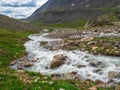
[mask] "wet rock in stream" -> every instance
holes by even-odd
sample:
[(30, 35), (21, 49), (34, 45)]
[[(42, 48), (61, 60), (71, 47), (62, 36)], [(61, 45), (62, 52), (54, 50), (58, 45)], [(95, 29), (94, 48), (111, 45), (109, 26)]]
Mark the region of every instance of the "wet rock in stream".
[(67, 57), (62, 54), (59, 55), (55, 55), (53, 60), (52, 61), (50, 65), (50, 69), (51, 67), (52, 69), (58, 67), (63, 64), (65, 63), (66, 58)]
[(37, 60), (30, 60), (29, 61), (28, 56), (26, 56), (26, 55), (22, 57), (17, 60), (14, 60), (14, 61), (10, 63), (11, 67), (14, 67), (12, 68), (16, 67), (16, 69), (21, 70), (23, 70), (25, 68), (32, 67), (33, 66), (36, 61), (37, 63)]
[(23, 62), (23, 66), (25, 67), (29, 67), (33, 66), (32, 62), (28, 61), (24, 61), (26, 62)]
[(81, 68), (86, 67), (86, 65), (78, 65), (77, 68)]
[(90, 62), (90, 65), (94, 67), (101, 68), (105, 67), (103, 66), (105, 65), (101, 62), (97, 61), (92, 61), (94, 62)]
[(41, 40), (40, 45), (44, 46), (45, 45), (49, 43), (46, 41), (42, 41)]
[(10, 63), (11, 66), (17, 63), (18, 61), (19, 60), (15, 60)]
[(120, 72), (110, 71), (108, 72), (108, 76), (110, 79), (115, 78), (120, 78)]
[(40, 42), (42, 47), (43, 47), (50, 50), (54, 51), (59, 49), (63, 46), (61, 41), (53, 41), (47, 42), (41, 41), (43, 42)]
[(17, 68), (19, 70), (23, 70), (23, 66), (22, 63), (18, 63)]

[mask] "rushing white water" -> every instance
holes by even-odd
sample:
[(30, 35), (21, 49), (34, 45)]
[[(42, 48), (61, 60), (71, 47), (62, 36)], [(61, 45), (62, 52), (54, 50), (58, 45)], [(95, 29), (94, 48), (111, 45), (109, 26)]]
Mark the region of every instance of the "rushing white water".
[[(30, 68), (30, 70), (42, 73), (43, 74), (48, 74), (46, 75), (55, 74), (64, 74), (69, 73), (73, 71), (77, 72), (77, 74), (81, 76), (84, 79), (89, 79), (94, 80), (98, 79), (104, 82), (108, 82), (109, 81), (108, 72), (111, 71), (120, 72), (120, 57), (111, 57), (105, 56), (93, 55), (89, 54), (86, 52), (79, 51), (77, 50), (71, 51), (59, 50), (53, 51), (43, 48), (40, 44), (41, 41), (49, 41), (47, 42), (53, 41), (57, 41), (61, 39), (53, 39), (44, 37), (45, 35), (46, 34), (41, 35), (39, 34), (35, 34), (37, 35), (32, 35), (28, 37), (31, 39), (31, 40), (25, 43), (26, 50), (28, 53), (28, 54), (30, 60), (35, 59), (39, 60), (35, 63), (34, 62), (34, 66)], [(57, 68), (53, 69), (51, 69), (49, 68), (50, 64), (53, 59), (54, 56), (59, 54), (62, 54), (68, 57), (66, 63), (62, 65)], [(95, 67), (89, 64), (93, 62), (101, 62), (101, 64)], [(78, 68), (77, 66), (80, 65), (86, 65), (86, 67)], [(114, 80), (117, 82), (120, 82), (120, 78), (118, 78)]]

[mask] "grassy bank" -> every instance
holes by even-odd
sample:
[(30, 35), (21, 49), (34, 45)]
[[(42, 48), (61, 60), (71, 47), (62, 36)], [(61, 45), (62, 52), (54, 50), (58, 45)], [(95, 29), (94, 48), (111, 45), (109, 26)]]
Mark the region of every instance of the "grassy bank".
[(33, 31), (29, 31), (21, 32), (13, 30), (0, 29), (0, 66), (8, 66), (11, 61), (20, 57), (24, 54), (24, 49), (25, 49), (23, 45), (26, 40), (27, 40), (27, 36), (33, 33)]
[(80, 21), (68, 22), (61, 23), (51, 24), (45, 24), (40, 22), (34, 23), (34, 25), (39, 27), (48, 29), (57, 28), (72, 28), (79, 29), (83, 28), (87, 21), (85, 20), (78, 20)]
[[(52, 80), (51, 77), (47, 76), (43, 76), (39, 73), (30, 72), (26, 71), (19, 71), (11, 69), (8, 66), (11, 61), (16, 59), (24, 55), (25, 49), (23, 45), (27, 39), (28, 35), (35, 33), (32, 31), (23, 32), (10, 30), (0, 29), (0, 90), (88, 90), (88, 88), (89, 88), (96, 85), (94, 82), (87, 80), (89, 81), (72, 80)], [(103, 88), (102, 87), (98, 87), (98, 90), (115, 90), (111, 87)]]

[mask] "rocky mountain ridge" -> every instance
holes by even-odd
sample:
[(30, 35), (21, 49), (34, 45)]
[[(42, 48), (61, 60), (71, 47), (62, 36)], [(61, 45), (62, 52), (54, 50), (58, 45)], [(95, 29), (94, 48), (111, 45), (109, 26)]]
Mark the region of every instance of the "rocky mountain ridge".
[(100, 1), (96, 0), (48, 0), (48, 2), (34, 12), (31, 16), (26, 19), (30, 21), (28, 22), (35, 22), (52, 23), (57, 23), (73, 21), (86, 20), (87, 20), (99, 17), (99, 16), (113, 12), (115, 13), (119, 11), (120, 10), (119, 6), (120, 8), (120, 0), (98, 0)]
[(21, 31), (32, 30), (38, 30), (40, 29), (36, 27), (28, 24), (26, 23), (24, 23), (19, 20), (8, 17), (9, 16), (0, 15), (0, 28), (4, 29), (17, 30)]

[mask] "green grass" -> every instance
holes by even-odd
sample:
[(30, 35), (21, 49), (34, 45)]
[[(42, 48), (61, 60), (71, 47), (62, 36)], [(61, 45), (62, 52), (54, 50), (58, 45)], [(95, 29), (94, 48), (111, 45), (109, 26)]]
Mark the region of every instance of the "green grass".
[(104, 36), (102, 37), (97, 37), (93, 40), (97, 41), (101, 40), (110, 41), (117, 41), (115, 42), (120, 41), (120, 37), (110, 37)]
[(1, 62), (0, 66), (3, 65), (1, 66), (5, 66), (9, 65), (10, 61), (14, 59), (18, 58), (22, 56), (24, 52), (24, 48), (25, 49), (23, 45), (25, 41), (26, 38), (28, 38), (26, 37), (34, 32), (30, 31), (32, 32), (29, 31), (25, 32), (21, 32), (13, 30), (0, 29), (0, 62)]
[[(28, 75), (26, 76), (34, 79), (30, 80), (31, 83), (27, 84), (22, 81), (26, 78), (24, 76), (21, 80), (18, 76), (17, 71), (7, 68), (1, 68), (0, 71), (0, 90), (60, 90), (60, 88), (62, 88), (66, 90), (79, 90), (79, 88), (78, 88), (74, 85), (70, 83), (72, 81), (56, 80), (52, 80), (52, 79), (48, 77), (47, 79), (43, 79), (46, 77), (48, 76), (43, 76), (38, 73), (30, 72), (27, 71), (23, 74)], [(22, 75), (18, 75), (22, 77), (24, 75), (20, 74)], [(39, 77), (39, 78), (36, 82), (35, 80)]]
[(85, 20), (78, 20), (80, 21), (68, 22), (60, 23), (50, 24), (46, 24), (39, 22), (33, 24), (37, 26), (38, 26), (42, 28), (52, 29), (53, 28), (74, 28), (79, 29), (83, 28), (87, 21)]
[[(66, 81), (58, 80), (60, 81), (55, 80), (57, 81), (54, 81), (50, 79), (44, 80), (44, 77), (46, 76), (42, 76), (39, 74), (37, 74), (33, 72), (32, 73), (32, 76), (28, 76), (32, 78), (34, 78), (32, 77), (37, 77), (31, 80), (31, 83), (27, 84), (26, 85), (23, 81), (24, 79), (23, 77), (23, 80), (21, 80), (19, 79), (17, 73), (16, 75), (16, 71), (11, 69), (6, 68), (2, 68), (1, 70), (0, 68), (1, 73), (0, 71), (0, 90), (59, 90), (60, 88), (64, 88), (66, 90), (80, 90), (76, 87), (74, 87), (76, 86), (69, 83), (71, 82)], [(28, 72), (28, 71), (23, 74), (25, 74), (29, 75), (31, 72)], [(34, 80), (39, 77), (40, 79), (36, 82), (34, 82), (36, 81)], [(34, 73), (34, 76), (33, 74)]]
[[(115, 14), (119, 12), (120, 12), (120, 7), (111, 7), (113, 8), (109, 7), (101, 7), (103, 8), (98, 8), (98, 10), (100, 10), (104, 12), (106, 12), (106, 14), (101, 16), (100, 17), (102, 20), (108, 20), (113, 22), (114, 21), (119, 21), (119, 19), (117, 15)], [(98, 17), (98, 18), (99, 18), (99, 17)]]
[(109, 14), (103, 15), (98, 17), (98, 19), (97, 17), (98, 21), (109, 21), (114, 22), (118, 21), (118, 19), (116, 15), (114, 14), (116, 13), (111, 13)]
[(120, 11), (120, 7), (111, 7), (113, 8), (109, 7), (103, 7), (98, 9), (105, 11), (106, 12), (116, 12)]
[(60, 7), (58, 8), (54, 8), (54, 11), (60, 11), (58, 12), (66, 11), (65, 7)]

